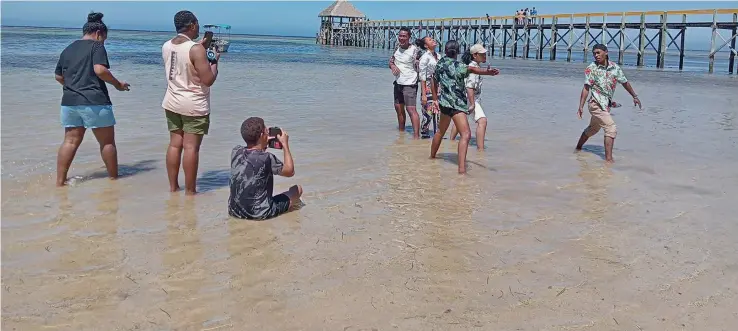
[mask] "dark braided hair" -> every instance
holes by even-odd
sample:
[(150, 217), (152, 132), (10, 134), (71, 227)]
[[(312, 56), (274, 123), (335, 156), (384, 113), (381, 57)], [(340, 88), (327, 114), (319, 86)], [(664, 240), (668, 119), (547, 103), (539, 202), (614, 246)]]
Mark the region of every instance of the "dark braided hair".
[(446, 43), (445, 48), (445, 53), (447, 57), (455, 58), (459, 53), (459, 45), (457, 41), (454, 40), (450, 40)]
[(425, 43), (424, 36), (423, 38), (419, 38), (415, 40), (414, 44), (419, 48), (425, 51), (426, 50), (427, 50)]
[(91, 12), (87, 18), (87, 23), (84, 24), (83, 29), (83, 34), (88, 35), (97, 32), (107, 35), (108, 31), (108, 27), (103, 23), (102, 19), (104, 15), (101, 13), (95, 12)]
[(174, 23), (176, 31), (179, 33), (185, 32), (190, 24), (193, 24), (197, 22), (196, 16), (191, 12), (186, 10), (183, 10), (176, 13), (174, 17)]
[(463, 54), (461, 59), (464, 64), (468, 65), (472, 62), (473, 58), (473, 56), (471, 53), (470, 48), (468, 48)]
[(261, 136), (265, 129), (265, 124), (262, 118), (258, 117), (250, 117), (243, 122), (241, 126), (241, 133), (242, 137), (247, 144), (252, 145), (258, 143)]

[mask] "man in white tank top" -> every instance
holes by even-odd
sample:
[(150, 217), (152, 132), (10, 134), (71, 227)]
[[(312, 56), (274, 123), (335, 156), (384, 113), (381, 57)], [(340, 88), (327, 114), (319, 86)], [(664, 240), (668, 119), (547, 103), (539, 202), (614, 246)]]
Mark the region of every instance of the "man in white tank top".
[[(170, 142), (166, 156), (166, 163), (171, 193), (179, 190), (178, 177), (181, 162), (185, 175), (185, 194), (195, 194), (197, 173), (199, 161), (199, 151), (203, 137), (208, 133), (210, 121), (210, 88), (217, 79), (219, 52), (212, 62), (207, 58), (206, 51), (201, 42), (193, 42), (199, 36), (199, 23), (194, 14), (189, 11), (180, 11), (174, 17), (174, 22), (178, 35), (161, 46), (167, 84), (167, 89), (162, 104), (165, 111), (170, 137)], [(183, 149), (185, 158), (181, 158)]]

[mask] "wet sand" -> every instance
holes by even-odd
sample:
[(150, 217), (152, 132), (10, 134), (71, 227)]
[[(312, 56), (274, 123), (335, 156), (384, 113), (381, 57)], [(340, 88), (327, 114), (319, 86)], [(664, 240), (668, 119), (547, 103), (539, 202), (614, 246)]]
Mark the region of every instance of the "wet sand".
[[(54, 189), (55, 155), (62, 136), (58, 115), (59, 87), (48, 72), (25, 70), (3, 71), (2, 108), (2, 330), (727, 330), (738, 324), (738, 222), (738, 119), (738, 79), (726, 77), (625, 70), (646, 107), (638, 112), (620, 86), (615, 99), (625, 105), (614, 111), (619, 130), (612, 167), (603, 166), (602, 133), (590, 140), (582, 153), (572, 149), (586, 123), (575, 118), (583, 65), (503, 61), (499, 78), (485, 78), (483, 104), (489, 118), (486, 152), (469, 151), (469, 175), (456, 176), (456, 144), (445, 139), (437, 160), (428, 160), (430, 140), (411, 141), (409, 133), (398, 133), (391, 103), (391, 76), (387, 70), (361, 67), (300, 64), (224, 63), (213, 91), (213, 123), (202, 147), (198, 197), (169, 194), (163, 160), (169, 137), (160, 104), (164, 89), (163, 68), (120, 64), (114, 72), (133, 86), (130, 93), (111, 92), (116, 106), (118, 151), (123, 179), (107, 181), (94, 139), (89, 132), (70, 171), (71, 186)], [(276, 192), (301, 183), (306, 191), (303, 208), (267, 222), (232, 220), (226, 212), (230, 149), (240, 142), (239, 123), (252, 115), (289, 130), (296, 166), (295, 178), (276, 178)]]

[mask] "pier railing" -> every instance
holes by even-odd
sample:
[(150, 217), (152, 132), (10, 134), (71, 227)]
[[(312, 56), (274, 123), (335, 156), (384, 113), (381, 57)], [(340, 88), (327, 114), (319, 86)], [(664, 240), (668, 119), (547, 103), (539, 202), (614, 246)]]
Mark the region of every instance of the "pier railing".
[(429, 35), (436, 39), (442, 48), (447, 40), (457, 40), (465, 50), (476, 42), (486, 45), (491, 57), (528, 58), (556, 60), (559, 52), (565, 52), (567, 61), (572, 61), (572, 52), (582, 52), (584, 61), (588, 60), (591, 47), (599, 43), (607, 45), (611, 53), (617, 53), (617, 63), (623, 64), (625, 54), (631, 53), (636, 55), (636, 65), (643, 66), (647, 55), (656, 55), (656, 67), (664, 69), (666, 54), (673, 50), (679, 53), (679, 70), (684, 68), (686, 29), (706, 28), (711, 30), (707, 60), (709, 73), (714, 71), (715, 55), (727, 47), (729, 54), (728, 70), (731, 74), (736, 72), (736, 30), (738, 26), (738, 8), (732, 9), (708, 9), (675, 11), (613, 12), (535, 15), (521, 20), (514, 16), (497, 16), (355, 21), (348, 25), (342, 33), (338, 45), (390, 49), (394, 49), (397, 44), (397, 37), (401, 27), (410, 28), (413, 39)]

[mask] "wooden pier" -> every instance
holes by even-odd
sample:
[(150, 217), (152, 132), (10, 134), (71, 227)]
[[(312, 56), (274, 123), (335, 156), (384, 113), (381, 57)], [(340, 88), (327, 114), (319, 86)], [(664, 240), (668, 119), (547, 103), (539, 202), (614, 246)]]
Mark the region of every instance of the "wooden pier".
[[(636, 54), (636, 66), (644, 66), (646, 56), (656, 56), (656, 68), (664, 68), (667, 52), (676, 51), (679, 55), (679, 70), (684, 69), (685, 49), (685, 40), (688, 28), (711, 28), (710, 50), (706, 55), (709, 73), (714, 73), (715, 57), (724, 48), (729, 48), (728, 73), (736, 73), (736, 30), (738, 26), (738, 9), (709, 9), (674, 11), (616, 12), (539, 15), (521, 21), (512, 16), (496, 16), (394, 20), (366, 20), (360, 12), (351, 6), (359, 14), (337, 24), (334, 18), (330, 22), (330, 29), (322, 28), (323, 38), (315, 39), (318, 44), (390, 49), (396, 48), (398, 34), (402, 26), (410, 28), (413, 39), (430, 35), (437, 40), (441, 50), (447, 40), (457, 40), (464, 49), (476, 43), (485, 44), (491, 57), (555, 60), (563, 55), (569, 63), (574, 52), (582, 52), (584, 61), (591, 61), (591, 47), (599, 43), (608, 45), (612, 59), (623, 65), (625, 54)], [(347, 0), (338, 0), (333, 6), (348, 4)], [(326, 27), (327, 21), (324, 17), (322, 27)]]

